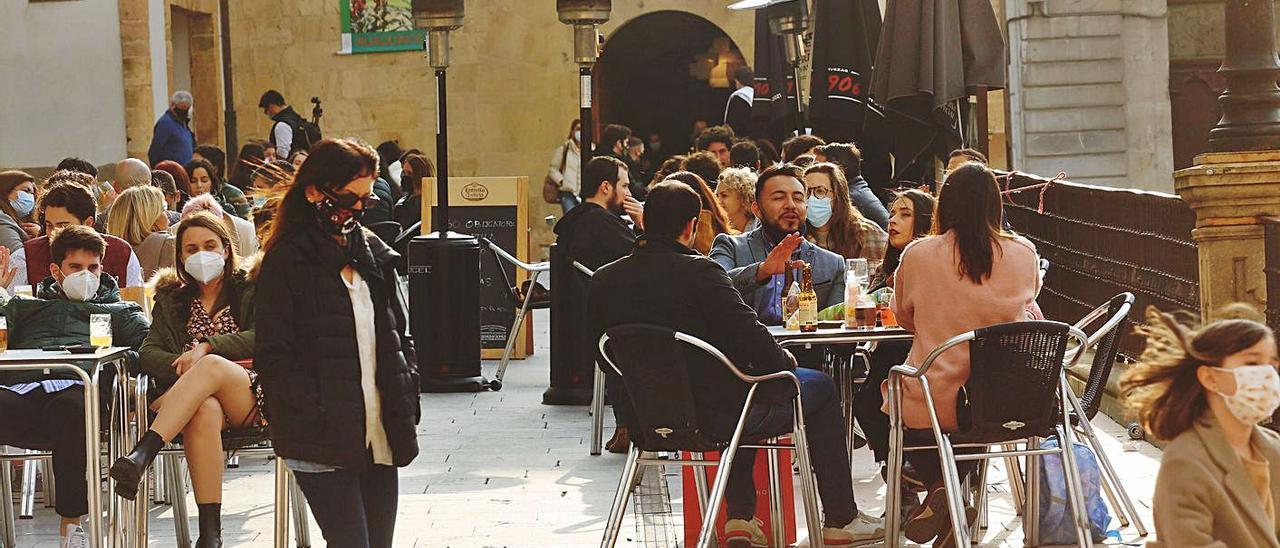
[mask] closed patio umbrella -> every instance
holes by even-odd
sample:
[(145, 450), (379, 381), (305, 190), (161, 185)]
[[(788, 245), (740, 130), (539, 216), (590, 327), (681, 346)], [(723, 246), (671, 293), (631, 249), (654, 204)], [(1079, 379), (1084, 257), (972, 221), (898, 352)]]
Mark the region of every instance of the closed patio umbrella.
[(796, 129), (797, 114), (795, 83), (793, 74), (788, 64), (781, 38), (770, 31), (767, 9), (760, 9), (755, 12), (755, 85), (752, 117), (763, 130), (762, 135), (779, 141)]
[(1006, 83), (1006, 54), (1005, 43), (989, 0), (888, 0), (871, 86), (872, 97), (885, 107), (896, 166), (894, 180), (898, 182), (923, 182), (932, 177), (933, 160), (962, 145), (960, 122), (968, 102), (960, 99), (987, 89), (1002, 89)]
[(889, 159), (890, 143), (887, 135), (863, 129), (882, 127), (883, 112), (870, 101), (871, 76), (881, 32), (881, 18), (878, 2), (874, 0), (815, 0), (815, 25), (813, 41), (813, 57), (809, 107), (809, 119), (817, 134), (830, 142), (853, 142), (861, 149), (863, 161), (862, 174), (878, 195), (882, 195), (892, 178), (892, 165)]

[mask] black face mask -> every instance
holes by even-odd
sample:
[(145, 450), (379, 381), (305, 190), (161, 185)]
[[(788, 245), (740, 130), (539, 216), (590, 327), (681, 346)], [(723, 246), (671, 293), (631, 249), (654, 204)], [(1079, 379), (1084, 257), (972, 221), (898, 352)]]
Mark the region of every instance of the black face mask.
[(323, 199), (318, 202), (314, 203), (318, 221), (326, 233), (332, 236), (346, 236), (358, 229), (364, 213), (364, 209), (354, 209), (355, 201), (347, 202), (325, 190), (320, 190), (324, 195)]
[(174, 109), (174, 114), (177, 119), (185, 123), (189, 121), (189, 110), (185, 109)]

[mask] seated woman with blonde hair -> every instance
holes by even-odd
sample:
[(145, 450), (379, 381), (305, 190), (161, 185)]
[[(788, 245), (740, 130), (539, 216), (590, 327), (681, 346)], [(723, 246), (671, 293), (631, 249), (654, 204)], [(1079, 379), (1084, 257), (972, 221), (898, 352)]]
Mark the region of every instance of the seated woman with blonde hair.
[(707, 183), (700, 175), (687, 171), (678, 171), (667, 176), (665, 180), (675, 180), (685, 183), (698, 192), (702, 201), (702, 209), (699, 214), (697, 226), (692, 248), (706, 256), (710, 251), (716, 236), (720, 234), (739, 234), (740, 232), (733, 227), (724, 209)]
[(1122, 397), (1149, 435), (1169, 443), (1165, 448), (1155, 486), (1153, 512), (1158, 540), (1149, 542), (1150, 547), (1279, 547), (1277, 509), (1280, 499), (1280, 435), (1260, 425), (1269, 420), (1280, 402), (1280, 380), (1276, 341), (1270, 328), (1258, 321), (1262, 315), (1229, 313), (1237, 319), (1221, 319), (1194, 331), (1151, 306), (1146, 311), (1147, 324), (1137, 330), (1147, 336), (1147, 346), (1138, 363), (1127, 371), (1120, 383)]
[(156, 187), (144, 185), (132, 187), (121, 192), (111, 207), (106, 228), (107, 233), (125, 240), (135, 250), (141, 266), (143, 279), (150, 279), (160, 268), (173, 268), (174, 261), (175, 236), (169, 232), (169, 218), (166, 213), (167, 203), (163, 192)]

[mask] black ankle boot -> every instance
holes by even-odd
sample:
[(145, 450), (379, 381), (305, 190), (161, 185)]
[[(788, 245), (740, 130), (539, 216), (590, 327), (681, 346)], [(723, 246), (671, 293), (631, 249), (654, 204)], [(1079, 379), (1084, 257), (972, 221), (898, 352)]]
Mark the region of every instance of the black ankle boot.
[(116, 460), (110, 470), (110, 477), (116, 482), (114, 491), (120, 496), (130, 500), (135, 500), (140, 481), (144, 475), (147, 468), (162, 449), (166, 442), (154, 431), (148, 430), (129, 454)]
[(221, 503), (204, 503), (198, 504), (199, 526), (199, 536), (194, 548), (222, 548), (220, 515)]

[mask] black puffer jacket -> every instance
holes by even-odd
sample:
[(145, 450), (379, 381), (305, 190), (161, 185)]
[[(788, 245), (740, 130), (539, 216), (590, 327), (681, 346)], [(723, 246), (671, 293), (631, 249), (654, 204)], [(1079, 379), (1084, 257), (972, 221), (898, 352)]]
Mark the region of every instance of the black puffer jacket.
[[(356, 469), (368, 464), (364, 411), (355, 323), (373, 321), (376, 329), (377, 387), (381, 397), (382, 419), (396, 466), (407, 466), (418, 454), (415, 427), (419, 418), (419, 385), (412, 343), (405, 335), (407, 320), (395, 287), (394, 266), (400, 256), (366, 229), (353, 233), (346, 251), (311, 226), (288, 234), (265, 255), (257, 278), (256, 301), (257, 326), (255, 364), (266, 393), (268, 414), (275, 452), (281, 457)], [(350, 261), (371, 289), (375, 313), (373, 318), (355, 318), (348, 291), (340, 272)]]

